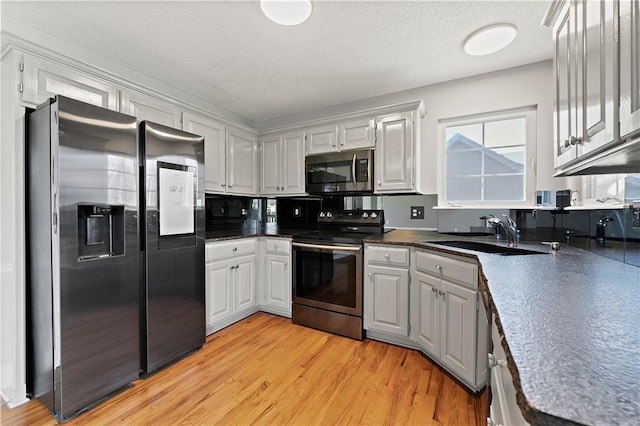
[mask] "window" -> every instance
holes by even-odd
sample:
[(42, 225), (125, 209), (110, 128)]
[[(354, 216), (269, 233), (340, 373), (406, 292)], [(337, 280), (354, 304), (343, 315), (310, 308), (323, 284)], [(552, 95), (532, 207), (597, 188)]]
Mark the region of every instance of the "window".
[(486, 114), (463, 118), (440, 121), (440, 131), (444, 147), (444, 187), (442, 192), (445, 203), (457, 205), (468, 204), (523, 204), (528, 201), (533, 202), (533, 178), (535, 172), (527, 166), (533, 162), (526, 159), (535, 155), (535, 109), (529, 108), (506, 112)]

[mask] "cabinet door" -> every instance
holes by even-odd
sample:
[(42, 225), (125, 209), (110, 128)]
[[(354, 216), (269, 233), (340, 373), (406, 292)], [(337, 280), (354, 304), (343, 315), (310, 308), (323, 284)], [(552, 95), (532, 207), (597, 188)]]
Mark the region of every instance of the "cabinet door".
[(78, 71), (35, 57), (25, 55), (23, 60), (24, 66), (24, 85), (22, 97), (24, 102), (37, 105), (58, 94), (94, 105), (114, 110), (118, 109), (118, 89), (105, 82)]
[(232, 273), (235, 271), (230, 268), (235, 265), (229, 260), (221, 260), (223, 261), (210, 262), (206, 264), (206, 323), (207, 327), (225, 319), (229, 317), (233, 314), (233, 302)]
[(440, 357), (440, 311), (439, 306), (440, 300), (438, 293), (440, 286), (440, 280), (420, 272), (415, 272), (416, 284), (415, 288), (417, 293), (415, 297), (416, 303), (415, 307), (416, 319), (415, 324), (416, 330), (415, 339), (417, 344), (422, 348), (438, 358)]
[(614, 87), (617, 83), (614, 50), (615, 41), (614, 12), (615, 2), (605, 1), (584, 0), (576, 3), (579, 22), (577, 29), (580, 37), (577, 43), (578, 49), (578, 56), (581, 60), (584, 93), (580, 97), (583, 103), (583, 119), (582, 140), (577, 141), (578, 156), (584, 155), (610, 142), (614, 141), (615, 137), (614, 130), (617, 123), (616, 111), (617, 107), (614, 98)]
[(409, 284), (409, 274), (407, 269), (393, 268), (367, 265), (367, 272), (364, 316), (365, 322), (365, 329), (376, 330), (407, 337), (409, 333), (409, 308), (408, 304)]
[(441, 302), (441, 361), (452, 370), (471, 383), (475, 382), (476, 327), (476, 302), (477, 292), (445, 281), (441, 281), (442, 285), (439, 295)]
[(249, 132), (231, 127), (227, 128), (227, 192), (245, 195), (257, 195), (258, 170), (257, 159), (257, 138)]
[(225, 182), (225, 155), (226, 133), (225, 126), (210, 119), (189, 113), (185, 112), (183, 116), (183, 122), (184, 130), (204, 137), (205, 151), (205, 190), (209, 192), (224, 192)]
[(282, 171), (281, 158), (281, 140), (280, 136), (273, 136), (260, 140), (261, 154), (261, 168), (262, 174), (261, 188), (260, 192), (264, 195), (275, 195), (281, 193), (281, 175)]
[(338, 126), (339, 150), (346, 150), (366, 148), (373, 148), (375, 145), (374, 120), (364, 119), (340, 123)]
[(336, 151), (337, 149), (337, 131), (336, 126), (322, 126), (320, 127), (312, 128), (305, 130), (306, 155), (311, 155)]
[(375, 192), (410, 191), (414, 189), (415, 183), (413, 160), (414, 154), (413, 146), (414, 140), (414, 126), (412, 113), (403, 113), (377, 119), (376, 126), (377, 147), (375, 155)]
[(254, 307), (257, 303), (256, 296), (256, 288), (255, 284), (256, 280), (256, 259), (255, 255), (236, 258), (234, 261), (233, 278), (234, 282), (235, 313)]
[(616, 2), (619, 8), (620, 28), (619, 44), (620, 52), (620, 138), (627, 138), (631, 135), (640, 131), (640, 1), (622, 1)]
[(281, 186), (281, 193), (288, 194), (305, 194), (305, 146), (302, 131), (282, 135), (281, 141), (282, 155), (282, 165), (281, 170), (282, 175)]
[(579, 84), (576, 82), (578, 61), (577, 62), (576, 31), (577, 10), (574, 3), (565, 5), (562, 11), (558, 23), (554, 28), (554, 59), (555, 81), (555, 109), (554, 120), (555, 168), (559, 167), (575, 159), (577, 155), (577, 148), (569, 142), (575, 141), (578, 136), (577, 131), (579, 123), (576, 122), (580, 116), (577, 110), (576, 92)]
[(264, 303), (269, 306), (282, 309), (290, 313), (291, 307), (291, 273), (290, 260), (289, 256), (273, 255), (266, 254), (265, 259), (266, 273), (265, 282), (265, 286)]
[(181, 129), (181, 110), (171, 104), (152, 97), (133, 92), (123, 92), (121, 94), (121, 111), (134, 116), (141, 120), (146, 120), (178, 129)]

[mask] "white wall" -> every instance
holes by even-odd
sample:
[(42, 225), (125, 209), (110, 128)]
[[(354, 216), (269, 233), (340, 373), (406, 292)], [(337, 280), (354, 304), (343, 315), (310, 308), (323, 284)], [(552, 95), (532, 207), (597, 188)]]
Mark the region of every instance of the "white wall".
[(422, 149), (428, 153), (424, 166), (426, 176), (423, 185), (427, 193), (437, 193), (437, 176), (439, 164), (437, 160), (438, 120), (534, 105), (537, 105), (537, 189), (580, 189), (580, 179), (572, 180), (565, 178), (553, 178), (554, 169), (553, 148), (553, 74), (552, 61), (549, 60), (515, 68), (418, 88), (341, 105), (270, 120), (258, 123), (258, 131), (289, 125), (300, 122), (381, 106), (421, 99), (424, 100), (427, 113), (422, 122)]

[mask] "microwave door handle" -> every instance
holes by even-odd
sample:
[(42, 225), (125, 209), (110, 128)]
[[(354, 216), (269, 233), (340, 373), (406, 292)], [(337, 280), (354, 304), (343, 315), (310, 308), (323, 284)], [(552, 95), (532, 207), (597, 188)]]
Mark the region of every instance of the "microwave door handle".
[(353, 155), (352, 164), (352, 178), (353, 186), (355, 187), (357, 186), (356, 179), (356, 162), (357, 154), (354, 153)]

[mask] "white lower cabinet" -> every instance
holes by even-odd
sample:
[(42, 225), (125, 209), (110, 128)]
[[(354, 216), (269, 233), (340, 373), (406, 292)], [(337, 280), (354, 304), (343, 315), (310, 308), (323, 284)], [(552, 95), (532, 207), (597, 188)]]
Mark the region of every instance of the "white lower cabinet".
[(206, 243), (206, 321), (207, 335), (217, 331), (254, 313), (258, 310), (256, 291), (256, 238), (220, 242)]
[(402, 336), (409, 336), (409, 314), (408, 310), (409, 288), (409, 269), (396, 268), (381, 266), (367, 265), (367, 278), (365, 288), (366, 299), (365, 308), (365, 328), (369, 330), (376, 330), (391, 333)]
[(483, 354), (487, 343), (487, 321), (477, 288), (478, 270), (477, 264), (421, 250), (415, 250), (415, 262), (412, 268), (416, 284), (412, 289), (412, 301), (411, 308), (414, 327), (413, 339), (422, 350), (450, 372), (473, 389), (478, 391), (486, 382), (486, 361)]
[(409, 248), (389, 246), (365, 245), (365, 262), (366, 266), (364, 284), (364, 328), (369, 331), (377, 331), (400, 337), (407, 337), (409, 333)]
[(287, 239), (275, 238), (264, 238), (265, 249), (264, 262), (264, 273), (262, 274), (263, 281), (261, 287), (260, 305), (261, 310), (287, 317), (291, 317), (292, 290), (291, 247), (291, 241)]
[(512, 376), (507, 366), (506, 359), (506, 355), (502, 346), (502, 339), (497, 329), (494, 315), (491, 327), (491, 332), (493, 347), (492, 352), (488, 354), (488, 365), (491, 371), (490, 382), (490, 402), (489, 400), (490, 415), (486, 423), (491, 426), (506, 425), (526, 425), (528, 424), (524, 418), (516, 400), (516, 392)]
[(476, 308), (477, 292), (428, 275), (421, 272), (416, 272), (415, 298), (417, 302), (415, 306), (416, 324), (415, 340), (420, 347), (437, 359), (460, 377), (471, 383), (475, 383), (476, 331)]
[(488, 325), (484, 308), (477, 289), (478, 277), (478, 267), (476, 263), (458, 259), (454, 256), (442, 256), (426, 250), (412, 249), (395, 245), (376, 245), (366, 244), (365, 248), (364, 321), (368, 337), (419, 349), (474, 391), (480, 390), (486, 382), (486, 355)]

